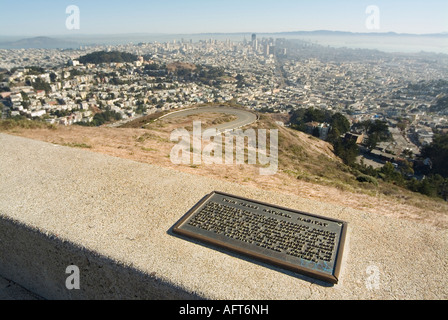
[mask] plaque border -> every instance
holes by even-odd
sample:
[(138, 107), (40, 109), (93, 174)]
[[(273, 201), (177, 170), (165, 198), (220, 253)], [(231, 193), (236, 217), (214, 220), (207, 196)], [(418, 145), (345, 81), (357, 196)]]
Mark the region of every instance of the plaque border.
[[(291, 271), (327, 282), (334, 284), (338, 284), (341, 270), (342, 259), (345, 245), (348, 223), (344, 221), (305, 212), (267, 203), (222, 192), (214, 191), (204, 197), (177, 222), (172, 229), (173, 233), (191, 238), (207, 244), (221, 248), (248, 257)], [(278, 259), (236, 246), (232, 244), (195, 233), (181, 228), (184, 223), (205, 203), (215, 195), (221, 195), (274, 208), (329, 221), (341, 224), (341, 232), (337, 246), (336, 257), (334, 263), (335, 263), (332, 275), (307, 268)]]

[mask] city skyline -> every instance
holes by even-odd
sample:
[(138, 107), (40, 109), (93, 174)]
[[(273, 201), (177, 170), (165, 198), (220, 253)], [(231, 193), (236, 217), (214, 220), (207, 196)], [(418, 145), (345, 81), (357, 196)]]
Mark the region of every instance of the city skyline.
[[(131, 2), (106, 2), (102, 0), (90, 2), (84, 0), (76, 1), (64, 1), (46, 0), (44, 1), (16, 1), (3, 4), (3, 11), (17, 14), (5, 14), (0, 22), (1, 36), (34, 36), (116, 34), (137, 33), (166, 34), (233, 33), (269, 33), (324, 30), (364, 33), (376, 32), (381, 33), (395, 32), (399, 33), (422, 34), (443, 33), (448, 31), (448, 20), (446, 16), (448, 5), (446, 1), (431, 0), (427, 1), (396, 1), (392, 3), (383, 0), (377, 1), (357, 1), (343, 0), (335, 2), (326, 0), (312, 1), (294, 1), (282, 0), (274, 2), (270, 1), (209, 1), (197, 0), (181, 1), (177, 0), (161, 2), (136, 0)], [(79, 10), (79, 28), (68, 29), (66, 23), (70, 14), (66, 12), (69, 6), (76, 6)], [(378, 7), (378, 29), (369, 29), (365, 23), (373, 13), (366, 10), (370, 6)]]

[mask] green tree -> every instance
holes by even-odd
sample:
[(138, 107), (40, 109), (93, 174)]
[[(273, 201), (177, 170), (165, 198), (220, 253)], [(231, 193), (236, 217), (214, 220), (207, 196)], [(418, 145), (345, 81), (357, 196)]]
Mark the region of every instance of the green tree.
[(403, 155), (407, 156), (407, 157), (412, 159), (413, 157), (413, 151), (408, 149), (409, 150), (404, 150), (403, 153)]
[(122, 119), (122, 115), (110, 109), (110, 107), (107, 107), (106, 110), (100, 113), (95, 114), (93, 121), (87, 124), (81, 123), (79, 123), (79, 125), (88, 126), (100, 126), (106, 123), (114, 121), (118, 121)]
[(51, 73), (50, 74), (50, 79), (52, 83), (56, 82), (57, 78), (57, 75), (53, 72)]
[(430, 197), (439, 197), (447, 201), (448, 199), (448, 179), (444, 179), (441, 175), (431, 175), (426, 177), (420, 181), (414, 178), (413, 178), (407, 182), (407, 188), (412, 191), (420, 193)]
[(311, 122), (318, 122), (320, 123), (325, 122), (326, 118), (326, 116), (325, 112), (319, 109), (312, 108), (308, 108), (305, 112), (303, 121), (306, 123)]
[(399, 128), (401, 132), (404, 132), (406, 130), (408, 123), (407, 121), (401, 121), (397, 123), (397, 127)]
[(405, 181), (403, 176), (399, 171), (395, 170), (395, 166), (392, 163), (388, 162), (380, 169), (380, 174), (379, 174), (383, 179), (384, 180), (388, 182), (392, 182), (398, 185), (403, 186), (405, 185)]
[(425, 178), (427, 179), (423, 179), (418, 187), (418, 192), (425, 195), (432, 197), (436, 196), (437, 195), (437, 191), (435, 187), (431, 182), (430, 179)]
[(370, 150), (371, 150), (375, 149), (378, 144), (379, 140), (379, 139), (378, 135), (374, 134), (370, 134), (368, 137), (366, 144), (367, 148)]
[(28, 69), (27, 75), (39, 75), (45, 73), (45, 70), (43, 68), (35, 66), (29, 66), (25, 68)]
[(359, 128), (367, 132), (368, 136), (366, 144), (367, 148), (371, 150), (375, 149), (379, 142), (391, 140), (392, 136), (390, 132), (388, 125), (386, 121), (378, 120), (372, 121), (368, 120), (354, 125), (357, 128)]
[(393, 180), (393, 178), (395, 174), (395, 168), (392, 163), (388, 162), (381, 168), (381, 170), (380, 171), (388, 181)]
[(357, 144), (353, 140), (349, 140), (343, 139), (339, 138), (341, 139), (336, 140), (333, 145), (335, 154), (341, 158), (346, 165), (353, 166), (356, 162), (356, 158), (358, 157), (359, 153), (359, 148)]
[[(318, 122), (320, 123), (325, 122), (329, 123), (332, 127), (327, 138), (328, 141), (333, 144), (334, 153), (342, 159), (345, 164), (352, 166), (356, 163), (356, 159), (359, 154), (359, 148), (354, 141), (347, 140), (340, 138), (341, 134), (350, 131), (350, 123), (347, 118), (340, 113), (333, 114), (331, 111), (325, 111), (314, 108), (308, 108), (306, 109), (299, 109), (294, 111), (291, 115), (290, 119), (291, 127), (294, 129), (305, 132), (306, 130), (306, 123), (311, 122)], [(317, 127), (313, 132), (313, 135), (319, 136)]]
[(388, 125), (386, 121), (378, 120), (374, 120), (376, 121), (371, 122), (369, 127), (368, 132), (371, 135), (375, 135), (378, 137), (379, 141), (384, 141), (388, 140), (391, 136), (391, 134), (389, 130)]
[(340, 139), (341, 133), (337, 127), (332, 127), (328, 135), (327, 140), (329, 142), (333, 144)]
[(435, 174), (439, 174), (445, 178), (448, 178), (448, 134), (435, 134), (433, 141), (430, 145), (423, 148), (422, 151), (422, 156), (425, 158), (430, 158), (432, 162), (432, 168), (431, 173)]
[(31, 83), (32, 87), (36, 90), (43, 90), (48, 94), (51, 90), (51, 88), (49, 84), (40, 78), (36, 78), (34, 82)]
[[(290, 122), (293, 128), (300, 131), (306, 131), (306, 128), (305, 124), (311, 122), (317, 122), (321, 123), (326, 122), (330, 123), (333, 115), (330, 111), (323, 111), (319, 109), (313, 108), (311, 108), (295, 110), (291, 115)], [(339, 118), (337, 115), (335, 119)]]
[(147, 106), (143, 104), (139, 104), (136, 109), (136, 113), (138, 114), (142, 114), (146, 112), (148, 108)]
[(340, 113), (335, 113), (331, 118), (330, 124), (333, 129), (337, 129), (340, 133), (345, 133), (349, 131), (350, 129), (350, 123), (346, 117)]
[(404, 160), (402, 164), (399, 169), (400, 169), (401, 174), (405, 176), (410, 175), (414, 175), (414, 170), (411, 163), (406, 160)]

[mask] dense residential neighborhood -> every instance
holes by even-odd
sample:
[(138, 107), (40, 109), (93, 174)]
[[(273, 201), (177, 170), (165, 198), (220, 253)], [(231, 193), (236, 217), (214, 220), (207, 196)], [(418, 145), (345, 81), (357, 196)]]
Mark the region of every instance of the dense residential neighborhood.
[[(238, 42), (233, 41), (203, 40), (195, 42), (186, 40), (109, 46), (93, 46), (76, 49), (56, 49), (0, 50), (0, 111), (3, 119), (20, 116), (61, 125), (101, 125), (106, 121), (94, 122), (95, 116), (107, 110), (114, 120), (126, 121), (143, 115), (205, 103), (232, 103), (262, 112), (289, 114), (298, 109), (313, 108), (338, 112), (346, 116), (353, 125), (371, 120), (386, 121), (393, 137), (390, 141), (378, 143), (376, 152), (380, 155), (393, 154), (399, 156), (404, 152), (419, 154), (420, 148), (432, 142), (434, 131), (448, 128), (448, 105), (447, 56), (440, 54), (423, 53), (417, 54), (397, 54), (368, 50), (325, 47), (301, 41), (267, 38), (258, 39), (254, 34), (251, 39)], [(102, 54), (127, 53), (125, 60), (93, 60)], [(312, 130), (319, 127), (321, 139), (326, 139), (329, 129), (326, 123), (310, 123)], [(358, 129), (354, 134), (367, 135)]]

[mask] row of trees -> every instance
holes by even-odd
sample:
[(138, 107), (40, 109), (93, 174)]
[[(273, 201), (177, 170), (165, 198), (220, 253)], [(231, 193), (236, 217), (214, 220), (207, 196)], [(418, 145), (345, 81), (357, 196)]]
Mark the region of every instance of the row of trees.
[(392, 138), (387, 122), (382, 120), (376, 120), (372, 121), (367, 119), (366, 121), (360, 122), (353, 125), (353, 129), (358, 129), (368, 134), (368, 138), (366, 143), (366, 147), (371, 150), (375, 149), (379, 142), (391, 140)]
[(110, 107), (107, 107), (106, 110), (100, 113), (95, 114), (95, 115), (92, 122), (88, 123), (76, 123), (83, 126), (92, 126), (92, 127), (96, 126), (100, 126), (109, 122), (116, 121), (118, 121), (122, 119), (122, 115), (110, 109)]
[(359, 154), (359, 149), (355, 141), (343, 138), (343, 135), (350, 130), (350, 123), (346, 117), (340, 113), (335, 113), (331, 111), (312, 108), (306, 109), (298, 109), (293, 112), (290, 119), (291, 127), (300, 131), (306, 132), (306, 124), (312, 122), (325, 123), (329, 124), (331, 128), (328, 135), (327, 140), (329, 142), (333, 145), (335, 154), (341, 158), (347, 165), (355, 164), (356, 158)]
[[(356, 160), (360, 153), (359, 148), (355, 141), (344, 138), (344, 133), (348, 132), (351, 127), (349, 122), (343, 114), (312, 108), (307, 109), (300, 109), (293, 112), (290, 119), (291, 127), (297, 130), (306, 132), (306, 124), (310, 122), (328, 123), (331, 127), (327, 141), (333, 145), (335, 154), (341, 158), (346, 164), (360, 173), (357, 177), (358, 181), (378, 184), (378, 179), (388, 182), (431, 197), (440, 197), (447, 200), (448, 194), (448, 134), (436, 134), (432, 144), (422, 149), (422, 154), (423, 158), (429, 158), (432, 164), (430, 168), (426, 167), (425, 178), (419, 180), (414, 177), (414, 164), (405, 160), (401, 162), (397, 167), (391, 163), (387, 163), (381, 168), (375, 169), (362, 163), (360, 165)], [(366, 142), (366, 147), (373, 150), (379, 142), (390, 140), (391, 136), (387, 123), (380, 120), (369, 120), (355, 124), (353, 127), (368, 134), (368, 138)]]
[(181, 80), (188, 81), (197, 81), (202, 83), (206, 85), (214, 86), (219, 88), (222, 83), (222, 78), (226, 76), (226, 73), (223, 68), (214, 67), (210, 66), (202, 65), (196, 65), (194, 71), (190, 68), (177, 68), (174, 74), (174, 76)]
[(429, 174), (436, 174), (440, 175), (445, 178), (448, 178), (448, 133), (436, 133), (431, 144), (427, 146), (422, 149), (422, 156), (431, 160), (432, 165)]
[[(357, 164), (353, 166), (368, 177), (379, 178), (383, 180), (408, 189), (431, 197), (438, 197), (442, 198), (447, 202), (448, 198), (448, 134), (442, 134), (440, 133), (435, 135), (434, 140), (430, 145), (423, 148), (421, 154), (423, 159), (430, 159), (432, 165), (428, 166), (418, 166), (416, 162), (412, 163), (407, 161), (401, 161), (397, 169), (393, 164), (388, 162), (382, 168), (378, 169)], [(423, 179), (415, 179), (414, 172), (424, 176)]]
[(35, 91), (40, 90), (44, 90), (47, 94), (51, 92), (51, 87), (49, 83), (38, 77), (34, 81), (28, 80), (26, 80), (26, 84), (33, 87)]
[[(195, 81), (200, 82), (207, 85), (218, 87), (222, 84), (222, 78), (227, 75), (223, 68), (221, 68), (203, 65), (187, 66), (183, 67), (180, 65), (175, 68), (174, 71), (168, 72), (168, 67), (164, 64), (151, 64), (145, 66), (144, 71), (148, 75), (156, 77), (167, 77), (167, 81), (173, 80), (168, 78), (169, 74), (170, 75), (178, 80), (187, 81)], [(243, 79), (238, 78), (239, 83), (242, 83)]]
[(380, 179), (386, 182), (394, 184), (414, 192), (420, 193), (430, 197), (438, 197), (443, 198), (446, 202), (448, 199), (448, 178), (438, 174), (430, 174), (421, 179), (420, 180), (414, 177), (410, 177), (413, 171), (412, 164), (408, 162), (403, 162), (397, 169), (392, 163), (388, 162), (381, 168), (374, 169), (370, 166), (356, 164), (354, 167), (363, 173), (357, 177), (359, 181), (377, 184), (377, 179)]

